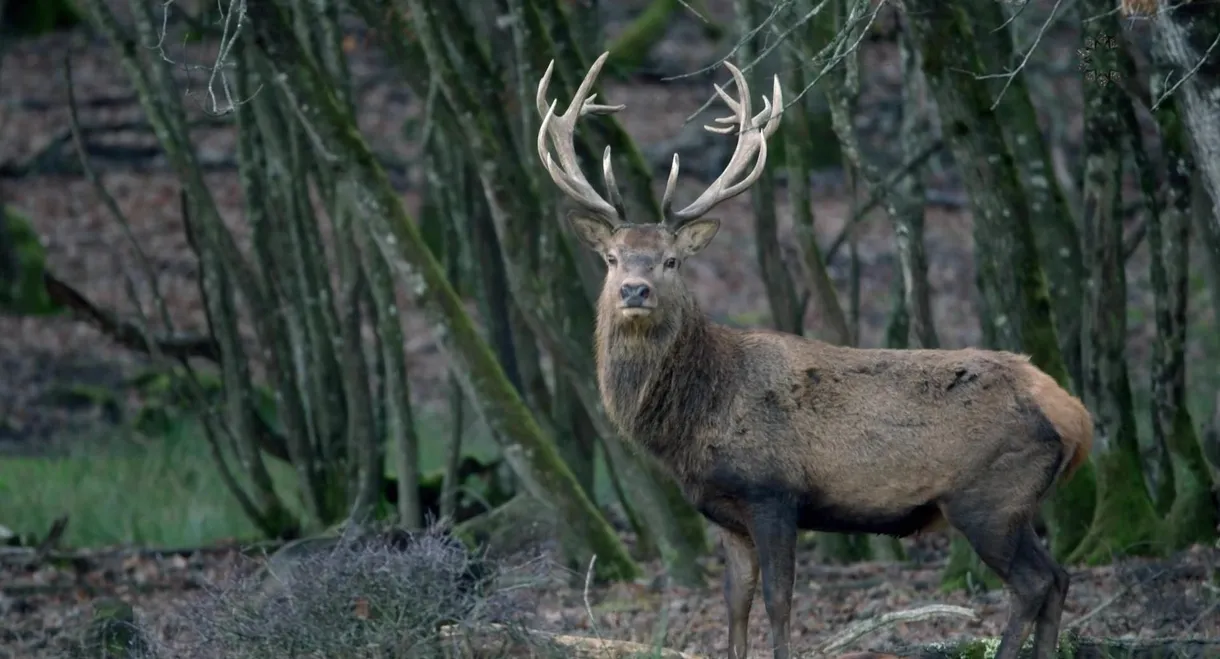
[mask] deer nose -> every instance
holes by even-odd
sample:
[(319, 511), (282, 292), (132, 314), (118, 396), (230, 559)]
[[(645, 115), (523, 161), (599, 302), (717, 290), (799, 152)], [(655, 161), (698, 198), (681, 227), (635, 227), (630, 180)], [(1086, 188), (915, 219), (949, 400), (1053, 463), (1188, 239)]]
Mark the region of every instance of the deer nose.
[(637, 297), (640, 300), (647, 299), (650, 294), (650, 287), (645, 283), (624, 283), (620, 289), (620, 295), (622, 300), (627, 301)]

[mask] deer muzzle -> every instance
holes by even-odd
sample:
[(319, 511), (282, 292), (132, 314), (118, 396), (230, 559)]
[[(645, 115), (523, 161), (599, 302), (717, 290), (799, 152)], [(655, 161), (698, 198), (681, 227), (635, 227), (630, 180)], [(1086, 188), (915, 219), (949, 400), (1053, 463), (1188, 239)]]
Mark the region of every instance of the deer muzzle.
[(627, 315), (647, 315), (655, 306), (655, 301), (653, 297), (651, 288), (648, 283), (641, 280), (627, 280), (620, 286), (620, 309)]

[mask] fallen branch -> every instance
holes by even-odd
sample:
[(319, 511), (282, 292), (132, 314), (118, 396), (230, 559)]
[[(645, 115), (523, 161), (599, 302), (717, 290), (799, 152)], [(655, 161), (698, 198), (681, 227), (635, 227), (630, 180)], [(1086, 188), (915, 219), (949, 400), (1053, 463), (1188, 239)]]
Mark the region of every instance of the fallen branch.
[(155, 346), (148, 346), (143, 330), (134, 323), (121, 319), (113, 312), (100, 308), (74, 287), (47, 271), (43, 276), (44, 285), (51, 300), (70, 309), (77, 317), (90, 323), (121, 346), (134, 351), (149, 354), (152, 347), (165, 356), (177, 359), (198, 357), (216, 363), (219, 359), (219, 346), (209, 337), (186, 335), (154, 338)]
[[(1074, 659), (1210, 659), (1220, 655), (1220, 639), (1188, 638), (1131, 639), (1085, 638), (1069, 633), (1060, 636), (1060, 656), (1070, 656)], [(961, 657), (986, 656), (987, 650), (994, 648), (997, 643), (997, 639), (972, 639), (950, 644), (940, 644), (917, 647), (888, 654), (868, 654), (854, 655), (852, 659), (957, 659)], [(1071, 648), (1066, 654), (1064, 648)]]
[(841, 650), (862, 637), (885, 627), (895, 624), (926, 620), (943, 617), (964, 617), (971, 620), (978, 620), (977, 614), (973, 610), (962, 607), (949, 605), (930, 605), (914, 609), (887, 613), (857, 622), (820, 645), (810, 656), (822, 656)]

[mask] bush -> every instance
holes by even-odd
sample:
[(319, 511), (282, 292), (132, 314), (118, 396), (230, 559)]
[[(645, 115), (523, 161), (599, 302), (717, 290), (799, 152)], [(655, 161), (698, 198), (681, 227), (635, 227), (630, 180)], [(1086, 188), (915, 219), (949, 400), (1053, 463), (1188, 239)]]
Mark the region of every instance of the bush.
[(427, 659), (446, 655), (441, 626), (454, 624), (458, 635), (490, 623), (501, 623), (508, 635), (521, 628), (517, 615), (533, 609), (520, 601), (531, 589), (503, 587), (500, 568), (473, 554), (443, 528), (435, 528), (413, 534), (398, 530), (333, 538), (323, 549), (293, 555), (291, 569), (269, 569), (237, 577), (182, 611), (176, 633), (146, 659), (198, 657), (240, 659), (285, 659), (299, 657), (402, 659)]

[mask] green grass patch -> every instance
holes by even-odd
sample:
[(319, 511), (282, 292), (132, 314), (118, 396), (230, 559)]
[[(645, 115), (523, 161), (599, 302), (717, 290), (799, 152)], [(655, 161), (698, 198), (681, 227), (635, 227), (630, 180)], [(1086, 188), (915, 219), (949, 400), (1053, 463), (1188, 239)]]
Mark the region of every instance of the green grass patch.
[[(23, 536), (42, 537), (60, 515), (70, 516), (63, 544), (69, 547), (93, 547), (120, 544), (155, 546), (196, 546), (232, 539), (257, 540), (260, 535), (224, 484), (201, 428), (196, 421), (171, 420), (162, 432), (150, 436), (123, 427), (106, 436), (74, 438), (59, 443), (66, 448), (52, 455), (0, 456), (0, 524)], [(428, 414), (416, 419), (420, 440), (420, 469), (423, 474), (443, 472), (449, 436), (448, 419)], [(463, 436), (463, 452), (485, 461), (494, 459), (500, 451), (482, 423), (470, 423)], [(303, 509), (296, 492), (294, 471), (285, 463), (267, 456), (267, 463), (278, 490), (289, 507), (298, 513)], [(600, 454), (595, 465), (595, 499), (604, 504), (616, 498)], [(394, 476), (394, 446), (387, 446), (386, 474)]]
[[(20, 534), (44, 535), (54, 519), (65, 514), (70, 517), (63, 544), (76, 547), (99, 546), (127, 543), (160, 546), (201, 545), (229, 538), (252, 539), (259, 535), (224, 484), (200, 428), (194, 423), (178, 423), (162, 436), (146, 437), (120, 431), (111, 436), (75, 440), (61, 455), (0, 458), (0, 523)], [(294, 476), (287, 465), (271, 459), (269, 466), (280, 492), (292, 492)], [(292, 506), (296, 497), (285, 497)]]

